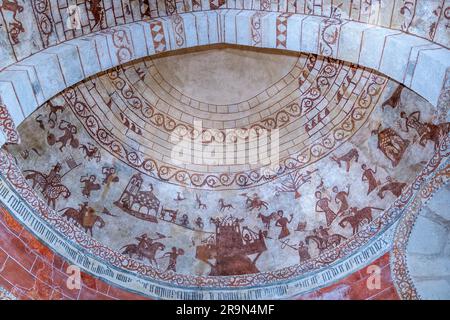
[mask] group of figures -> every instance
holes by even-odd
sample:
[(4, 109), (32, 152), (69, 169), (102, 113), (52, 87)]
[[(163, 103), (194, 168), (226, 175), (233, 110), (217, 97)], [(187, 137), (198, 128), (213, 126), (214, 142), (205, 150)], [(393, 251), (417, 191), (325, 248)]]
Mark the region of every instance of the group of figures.
[[(416, 133), (415, 138), (421, 147), (426, 147), (427, 142), (432, 142), (436, 151), (444, 137), (450, 132), (450, 123), (446, 123), (434, 124), (430, 122), (425, 122), (421, 121), (421, 111), (416, 111), (412, 112), (408, 115), (406, 111), (401, 111), (398, 123), (401, 131), (408, 134), (412, 128)], [(378, 149), (388, 158), (391, 163), (393, 168), (397, 167), (402, 159), (408, 147), (416, 141), (411, 141), (402, 137), (395, 129), (390, 127), (383, 129), (382, 124), (380, 124), (377, 129), (372, 131), (372, 135), (376, 135), (378, 139)], [(405, 87), (400, 84), (390, 97), (382, 105), (383, 111), (388, 106), (394, 109), (399, 108), (402, 104), (402, 93)]]
[[(291, 235), (287, 226), (292, 221), (275, 212), (267, 216), (259, 213), (259, 217), (268, 231), (271, 220), (276, 220), (276, 226), (281, 226), (282, 230), (278, 237), (282, 244), (282, 249), (287, 247), (297, 250), (301, 261), (306, 261), (310, 259), (310, 244), (315, 243), (316, 247), (320, 252), (340, 244), (348, 238), (338, 233), (331, 233), (333, 223), (338, 220), (337, 225), (344, 230), (348, 228), (352, 229), (352, 235), (358, 233), (362, 226), (374, 220), (374, 211), (384, 212), (384, 208), (369, 206), (361, 208), (349, 204), (350, 184), (341, 190), (336, 185), (332, 189), (334, 197), (326, 190), (323, 179), (315, 192), (316, 201), (315, 212), (325, 216), (325, 225), (313, 229), (304, 239), (299, 241), (297, 247), (291, 244), (289, 239), (284, 239)], [(376, 135), (378, 142), (377, 147), (388, 160), (394, 168), (398, 166), (411, 143), (417, 142), (423, 148), (427, 147), (427, 142), (431, 142), (434, 146), (435, 152), (439, 146), (440, 142), (449, 134), (450, 124), (444, 123), (437, 125), (420, 121), (421, 115), (419, 111), (411, 112), (408, 116), (407, 112), (402, 111), (397, 122), (402, 132), (409, 134), (411, 129), (417, 134), (411, 141), (404, 138), (392, 128), (382, 129), (381, 123), (377, 130), (372, 131), (372, 135)], [(364, 162), (361, 166), (361, 181), (367, 184), (367, 197), (376, 190), (378, 199), (383, 200), (389, 192), (394, 197), (399, 197), (407, 186), (407, 182), (401, 182), (390, 176), (386, 176), (384, 184), (377, 176), (378, 168), (373, 169)], [(295, 192), (295, 200), (301, 197), (300, 188), (305, 184), (311, 182), (311, 175), (318, 170), (305, 172), (297, 171), (289, 175), (277, 192)], [(348, 175), (353, 163), (358, 163), (360, 159), (359, 151), (354, 148), (340, 156), (334, 155), (329, 158), (337, 164), (338, 168), (343, 168)], [(403, 87), (401, 85), (383, 105), (383, 108), (390, 106), (395, 109), (401, 105), (401, 95)], [(296, 231), (305, 232), (307, 223), (300, 222)], [(335, 209), (332, 207), (334, 203), (339, 206)]]
[[(371, 194), (375, 190), (379, 187), (381, 187), (377, 194), (380, 199), (384, 198), (386, 192), (391, 192), (394, 196), (398, 197), (401, 193), (406, 184), (397, 181), (389, 176), (386, 178), (386, 182), (384, 184), (376, 177), (377, 169), (374, 170), (366, 164), (361, 164), (362, 174), (362, 181), (368, 183), (368, 188), (367, 195)], [(340, 157), (332, 156), (331, 159), (337, 163), (340, 169), (341, 167), (341, 163), (345, 161), (346, 167), (346, 172), (349, 173), (352, 161), (358, 162), (359, 154), (357, 149), (352, 149), (347, 153)], [(348, 205), (345, 198), (348, 197), (348, 192), (339, 192), (336, 186), (332, 190), (337, 193), (337, 197), (336, 201), (339, 201), (342, 205), (339, 210), (338, 215), (348, 209)], [(316, 193), (316, 197), (319, 199), (322, 198), (320, 194)]]
[[(127, 214), (150, 223), (148, 231), (135, 239), (135, 243), (126, 242), (120, 239), (121, 253), (167, 271), (176, 272), (181, 258), (184, 267), (194, 258), (209, 266), (208, 274), (212, 276), (236, 275), (260, 272), (259, 260), (278, 248), (297, 251), (300, 262), (304, 262), (327, 250), (341, 245), (373, 221), (377, 213), (383, 211), (386, 198), (393, 199), (400, 196), (409, 181), (398, 181), (391, 172), (400, 165), (408, 149), (416, 143), (424, 149), (429, 141), (437, 149), (442, 138), (449, 133), (449, 123), (437, 125), (422, 121), (420, 112), (399, 112), (398, 128), (382, 129), (381, 125), (372, 133), (377, 139), (373, 152), (378, 152), (381, 161), (370, 165), (361, 148), (351, 147), (341, 153), (336, 152), (323, 162), (324, 166), (318, 166), (296, 169), (284, 176), (267, 188), (260, 187), (243, 190), (224, 191), (217, 196), (209, 197), (210, 191), (188, 190), (185, 185), (161, 189), (160, 181), (154, 181), (135, 170), (121, 169), (121, 164), (111, 166), (110, 154), (84, 138), (84, 131), (72, 117), (66, 117), (64, 105), (50, 102), (46, 106), (47, 112), (33, 118), (36, 126), (45, 132), (45, 145), (63, 157), (48, 170), (24, 170), (25, 178), (30, 181), (33, 188), (41, 193), (50, 207), (59, 211), (63, 217), (92, 236), (110, 232), (109, 224), (115, 224), (116, 212)], [(149, 237), (150, 232), (173, 229), (170, 224), (186, 229), (196, 239), (189, 248), (173, 238), (157, 233), (157, 237)], [(20, 153), (26, 161), (34, 151), (33, 157), (44, 158), (42, 143)], [(330, 180), (323, 168), (333, 168), (346, 184)], [(384, 105), (397, 109), (400, 104), (398, 89)], [(78, 206), (62, 208), (61, 202), (68, 202), (71, 198), (84, 200)], [(96, 208), (95, 202), (106, 199), (104, 210)], [(114, 200), (110, 205), (107, 195), (112, 189)], [(290, 198), (292, 206), (277, 202)], [(297, 206), (306, 202), (308, 207), (300, 211)], [(170, 246), (165, 243), (169, 238), (173, 242)], [(165, 225), (161, 228), (155, 225), (160, 223)], [(293, 198), (284, 194), (293, 194)]]
[(168, 258), (168, 263), (165, 271), (171, 271), (176, 272), (177, 262), (178, 257), (184, 255), (185, 253), (183, 249), (175, 247), (172, 247), (170, 251), (166, 252), (161, 256), (157, 257), (158, 252), (166, 249), (166, 246), (162, 243), (158, 241), (166, 238), (167, 237), (159, 233), (157, 238), (150, 238), (146, 233), (134, 239), (137, 240), (137, 244), (128, 244), (120, 249), (124, 251), (121, 253), (127, 255), (131, 258), (135, 257), (140, 260), (147, 259), (150, 264), (158, 267), (158, 260)]
[(57, 163), (50, 171), (48, 174), (45, 174), (35, 170), (28, 170), (24, 171), (25, 178), (32, 181), (32, 189), (39, 187), (43, 197), (47, 200), (47, 204), (54, 209), (56, 209), (56, 201), (61, 197), (67, 199), (71, 196), (71, 192), (68, 187), (62, 184), (61, 181), (63, 176), (60, 174), (62, 167), (60, 163)]
[[(81, 163), (77, 163), (72, 153), (78, 150), (83, 150), (84, 159), (88, 161), (94, 160), (98, 163), (101, 159), (101, 155), (98, 148), (89, 143), (85, 145), (81, 144), (77, 136), (79, 131), (77, 127), (71, 123), (65, 120), (59, 120), (59, 115), (63, 113), (65, 108), (63, 105), (58, 105), (49, 101), (46, 105), (49, 111), (47, 115), (40, 114), (34, 118), (40, 129), (47, 133), (46, 138), (46, 142), (48, 146), (56, 148), (66, 159), (62, 162), (57, 162), (47, 173), (36, 170), (25, 170), (24, 173), (27, 180), (31, 181), (31, 187), (39, 191), (52, 209), (56, 210), (58, 202), (63, 200), (66, 202), (74, 195), (75, 191), (69, 187), (69, 181), (73, 182), (72, 172), (81, 167)], [(101, 230), (107, 223), (98, 215), (96, 210), (89, 206), (87, 201), (79, 205), (79, 209), (69, 208), (59, 210), (59, 212), (63, 212), (62, 216), (66, 218), (92, 235), (94, 226), (98, 226)], [(81, 194), (88, 201), (93, 192), (99, 191), (104, 187), (108, 187), (112, 184), (120, 181), (115, 167), (105, 166), (102, 169), (103, 179), (101, 183), (97, 183), (97, 176), (93, 174), (82, 175), (79, 179), (80, 184)], [(27, 149), (20, 153), (23, 159), (26, 160), (30, 157), (30, 151)], [(41, 157), (42, 153), (38, 150), (39, 146), (31, 149), (37, 157)], [(108, 209), (104, 208), (102, 214), (113, 216)], [(59, 136), (57, 133), (58, 130), (62, 132)], [(67, 172), (62, 173), (65, 167)]]

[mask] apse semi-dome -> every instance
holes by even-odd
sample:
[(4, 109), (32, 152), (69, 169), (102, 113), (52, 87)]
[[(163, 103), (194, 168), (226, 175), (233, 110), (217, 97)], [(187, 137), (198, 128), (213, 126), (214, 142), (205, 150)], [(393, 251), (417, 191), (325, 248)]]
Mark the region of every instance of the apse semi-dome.
[[(444, 263), (448, 260), (446, 218), (448, 167), (448, 96), (450, 59), (447, 8), (438, 1), (386, 1), (361, 5), (345, 0), (318, 5), (302, 1), (167, 1), (91, 1), (67, 8), (55, 1), (5, 2), (0, 6), (5, 24), (0, 29), (1, 52), (0, 73), (0, 203), (7, 228), (17, 224), (61, 259), (111, 288), (149, 298), (174, 299), (250, 299), (295, 298), (338, 283), (347, 288), (346, 277), (384, 261), (383, 269), (390, 268), (389, 286), (377, 290), (402, 298), (448, 298), (448, 287), (443, 280), (434, 290), (422, 272), (428, 258), (422, 240), (430, 229), (437, 236), (426, 245), (435, 250), (435, 266), (428, 272), (445, 279)], [(17, 296), (16, 291), (0, 283), (6, 295)]]

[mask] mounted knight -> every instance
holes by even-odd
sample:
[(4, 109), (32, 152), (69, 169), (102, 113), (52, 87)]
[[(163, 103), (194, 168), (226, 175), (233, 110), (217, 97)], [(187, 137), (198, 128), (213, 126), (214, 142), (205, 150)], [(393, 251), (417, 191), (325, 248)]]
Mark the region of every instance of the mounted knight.
[(39, 186), (42, 194), (47, 201), (47, 204), (54, 209), (56, 208), (56, 201), (62, 196), (67, 200), (71, 194), (68, 188), (61, 183), (62, 177), (60, 174), (61, 168), (62, 168), (60, 163), (57, 163), (51, 170), (48, 175), (35, 170), (24, 170), (26, 180), (32, 180), (32, 187), (33, 189)]
[(329, 235), (329, 228), (325, 228), (321, 226), (317, 229), (313, 229), (313, 234), (306, 237), (305, 240), (306, 244), (309, 245), (311, 241), (315, 242), (319, 251), (322, 252), (327, 249), (338, 246), (342, 241), (348, 239), (340, 234), (335, 234)]
[(246, 209), (250, 211), (256, 210), (260, 211), (262, 208), (263, 206), (267, 211), (268, 207), (268, 203), (260, 198), (258, 194), (254, 193), (253, 196), (248, 196), (247, 193), (241, 194), (241, 195), (245, 197), (246, 197)]
[(150, 264), (158, 266), (156, 259), (156, 255), (159, 250), (165, 250), (165, 245), (157, 241), (166, 237), (163, 235), (158, 233), (158, 237), (154, 239), (150, 238), (146, 233), (140, 236), (135, 238), (138, 242), (138, 244), (128, 244), (120, 248), (125, 250), (121, 253), (127, 255), (131, 258), (135, 255), (137, 255), (139, 260), (146, 258)]
[(60, 210), (65, 212), (61, 215), (69, 221), (73, 221), (77, 226), (84, 228), (85, 232), (90, 232), (91, 238), (93, 235), (93, 228), (97, 222), (99, 225), (100, 230), (105, 227), (106, 223), (100, 216), (98, 216), (95, 210), (89, 206), (87, 202), (79, 205), (80, 209), (79, 210), (72, 208), (67, 208)]

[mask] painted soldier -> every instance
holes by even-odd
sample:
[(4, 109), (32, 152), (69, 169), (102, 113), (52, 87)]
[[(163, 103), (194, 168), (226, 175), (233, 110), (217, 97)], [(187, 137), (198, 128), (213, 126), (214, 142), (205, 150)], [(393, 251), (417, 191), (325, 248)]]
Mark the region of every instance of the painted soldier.
[(87, 197), (89, 198), (91, 196), (91, 192), (94, 191), (100, 190), (101, 187), (100, 184), (96, 183), (96, 176), (94, 175), (92, 175), (88, 178), (87, 176), (83, 177), (81, 177), (80, 182), (83, 183), (84, 183), (84, 187), (82, 189), (82, 194)]
[(252, 241), (252, 239), (249, 233), (246, 233), (243, 237), (244, 244), (250, 244)]
[(425, 125), (424, 124), (420, 122), (420, 111), (417, 111), (412, 113), (408, 116), (405, 112), (401, 112), (400, 117), (405, 120), (405, 126), (406, 128), (402, 131), (407, 132), (409, 132), (409, 129), (413, 129), (418, 133), (419, 137), (426, 133), (427, 130)]
[(184, 255), (184, 250), (180, 248), (178, 250), (176, 247), (172, 247), (172, 251), (168, 252), (167, 252), (162, 256), (165, 257), (169, 257), (169, 263), (167, 268), (165, 272), (170, 271), (176, 272), (176, 270), (177, 258), (182, 255)]
[(282, 239), (288, 237), (290, 234), (290, 232), (288, 228), (288, 224), (292, 222), (293, 218), (293, 214), (290, 215), (290, 219), (284, 217), (284, 213), (283, 210), (278, 210), (278, 212), (277, 213), (279, 218), (278, 219), (275, 224), (276, 226), (281, 228), (280, 235), (279, 233), (278, 239)]
[(329, 232), (329, 228), (324, 228), (323, 226), (319, 226), (318, 231), (319, 236), (323, 239), (323, 243), (325, 243), (325, 245), (328, 245), (328, 238), (330, 237)]
[(62, 178), (60, 174), (58, 173), (61, 171), (62, 167), (60, 163), (57, 163), (51, 170), (47, 178), (47, 185), (55, 185), (60, 183)]
[(200, 217), (199, 216), (195, 222), (196, 226), (201, 229), (205, 228), (204, 227), (203, 219)]
[(319, 245), (319, 249), (323, 249), (327, 247), (326, 241), (323, 240), (321, 233), (320, 234), (317, 228), (316, 228), (314, 229), (313, 230), (313, 236), (317, 238), (319, 242), (318, 247)]
[(102, 182), (103, 185), (108, 185), (114, 182), (114, 183), (119, 182), (119, 178), (116, 173), (116, 169), (113, 167), (103, 167), (102, 170), (102, 172), (104, 176), (104, 178)]
[(252, 198), (250, 199), (250, 203), (252, 208), (256, 206), (261, 200), (260, 196), (256, 193), (254, 193)]
[(298, 247), (298, 252), (300, 260), (300, 263), (307, 261), (311, 259), (311, 257), (309, 253), (309, 248), (307, 247), (303, 241), (300, 241)]
[(147, 234), (144, 234), (140, 236), (135, 238), (135, 239), (139, 241), (138, 246), (139, 249), (145, 249), (149, 247), (152, 243), (154, 241), (150, 238), (149, 238)]
[(79, 204), (79, 208), (80, 208), (79, 212), (81, 216), (84, 216), (86, 213), (89, 207), (88, 202), (84, 202), (83, 204)]
[(317, 213), (325, 213), (326, 220), (327, 222), (327, 226), (330, 226), (332, 222), (336, 219), (337, 215), (336, 214), (330, 207), (330, 205), (331, 199), (327, 198), (326, 196), (322, 197), (322, 193), (318, 190), (315, 194), (315, 195), (318, 200), (316, 203), (316, 207), (315, 209)]
[(137, 240), (138, 240), (138, 247), (139, 259), (142, 259), (142, 251), (148, 249), (152, 245), (153, 241), (153, 239), (149, 238), (147, 234), (144, 234), (139, 237), (134, 238)]
[(182, 218), (181, 219), (181, 225), (184, 227), (189, 227), (189, 218), (187, 214), (183, 214)]
[(368, 190), (367, 195), (368, 195), (376, 189), (381, 183), (380, 181), (376, 179), (375, 175), (377, 172), (377, 170), (374, 171), (365, 164), (363, 164), (361, 168), (363, 169), (362, 181), (365, 182), (367, 181), (368, 185)]
[(344, 213), (349, 208), (348, 199), (350, 187), (350, 185), (347, 185), (347, 191), (342, 190), (340, 192), (337, 186), (333, 187), (333, 192), (337, 193), (336, 194), (335, 198), (335, 202), (338, 204), (340, 204), (340, 207), (337, 213), (336, 212), (337, 216), (339, 216)]
[(173, 211), (169, 212), (169, 215), (171, 219), (170, 222), (172, 223), (176, 223), (177, 215), (178, 215), (178, 211)]
[(75, 137), (78, 131), (75, 125), (73, 125), (64, 120), (60, 122), (59, 128), (60, 130), (64, 131), (64, 134), (56, 140), (55, 144), (60, 143), (61, 145), (59, 149), (60, 149), (61, 153), (65, 147), (69, 144), (73, 147), (76, 148), (78, 147), (78, 141)]
[(82, 225), (85, 226), (93, 226), (97, 218), (97, 215), (95, 209), (88, 207), (83, 216)]

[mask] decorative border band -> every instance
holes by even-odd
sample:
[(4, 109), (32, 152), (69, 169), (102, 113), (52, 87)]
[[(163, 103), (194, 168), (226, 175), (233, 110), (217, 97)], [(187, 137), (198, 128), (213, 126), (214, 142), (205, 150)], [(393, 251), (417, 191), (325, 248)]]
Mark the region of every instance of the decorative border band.
[(390, 264), (391, 264), (392, 276), (398, 293), (401, 299), (406, 300), (417, 300), (421, 298), (415, 286), (408, 270), (406, 250), (411, 232), (424, 205), (432, 198), (434, 194), (450, 181), (450, 161), (448, 160), (442, 164), (435, 176), (421, 188), (420, 193), (414, 200), (410, 206), (406, 209), (396, 228)]
[[(9, 113), (7, 108), (3, 103), (0, 96), (0, 129), (4, 134), (6, 139), (5, 143), (17, 144), (21, 142), (20, 141), (19, 135), (15, 127), (14, 121)], [(0, 146), (1, 148), (1, 143)]]

